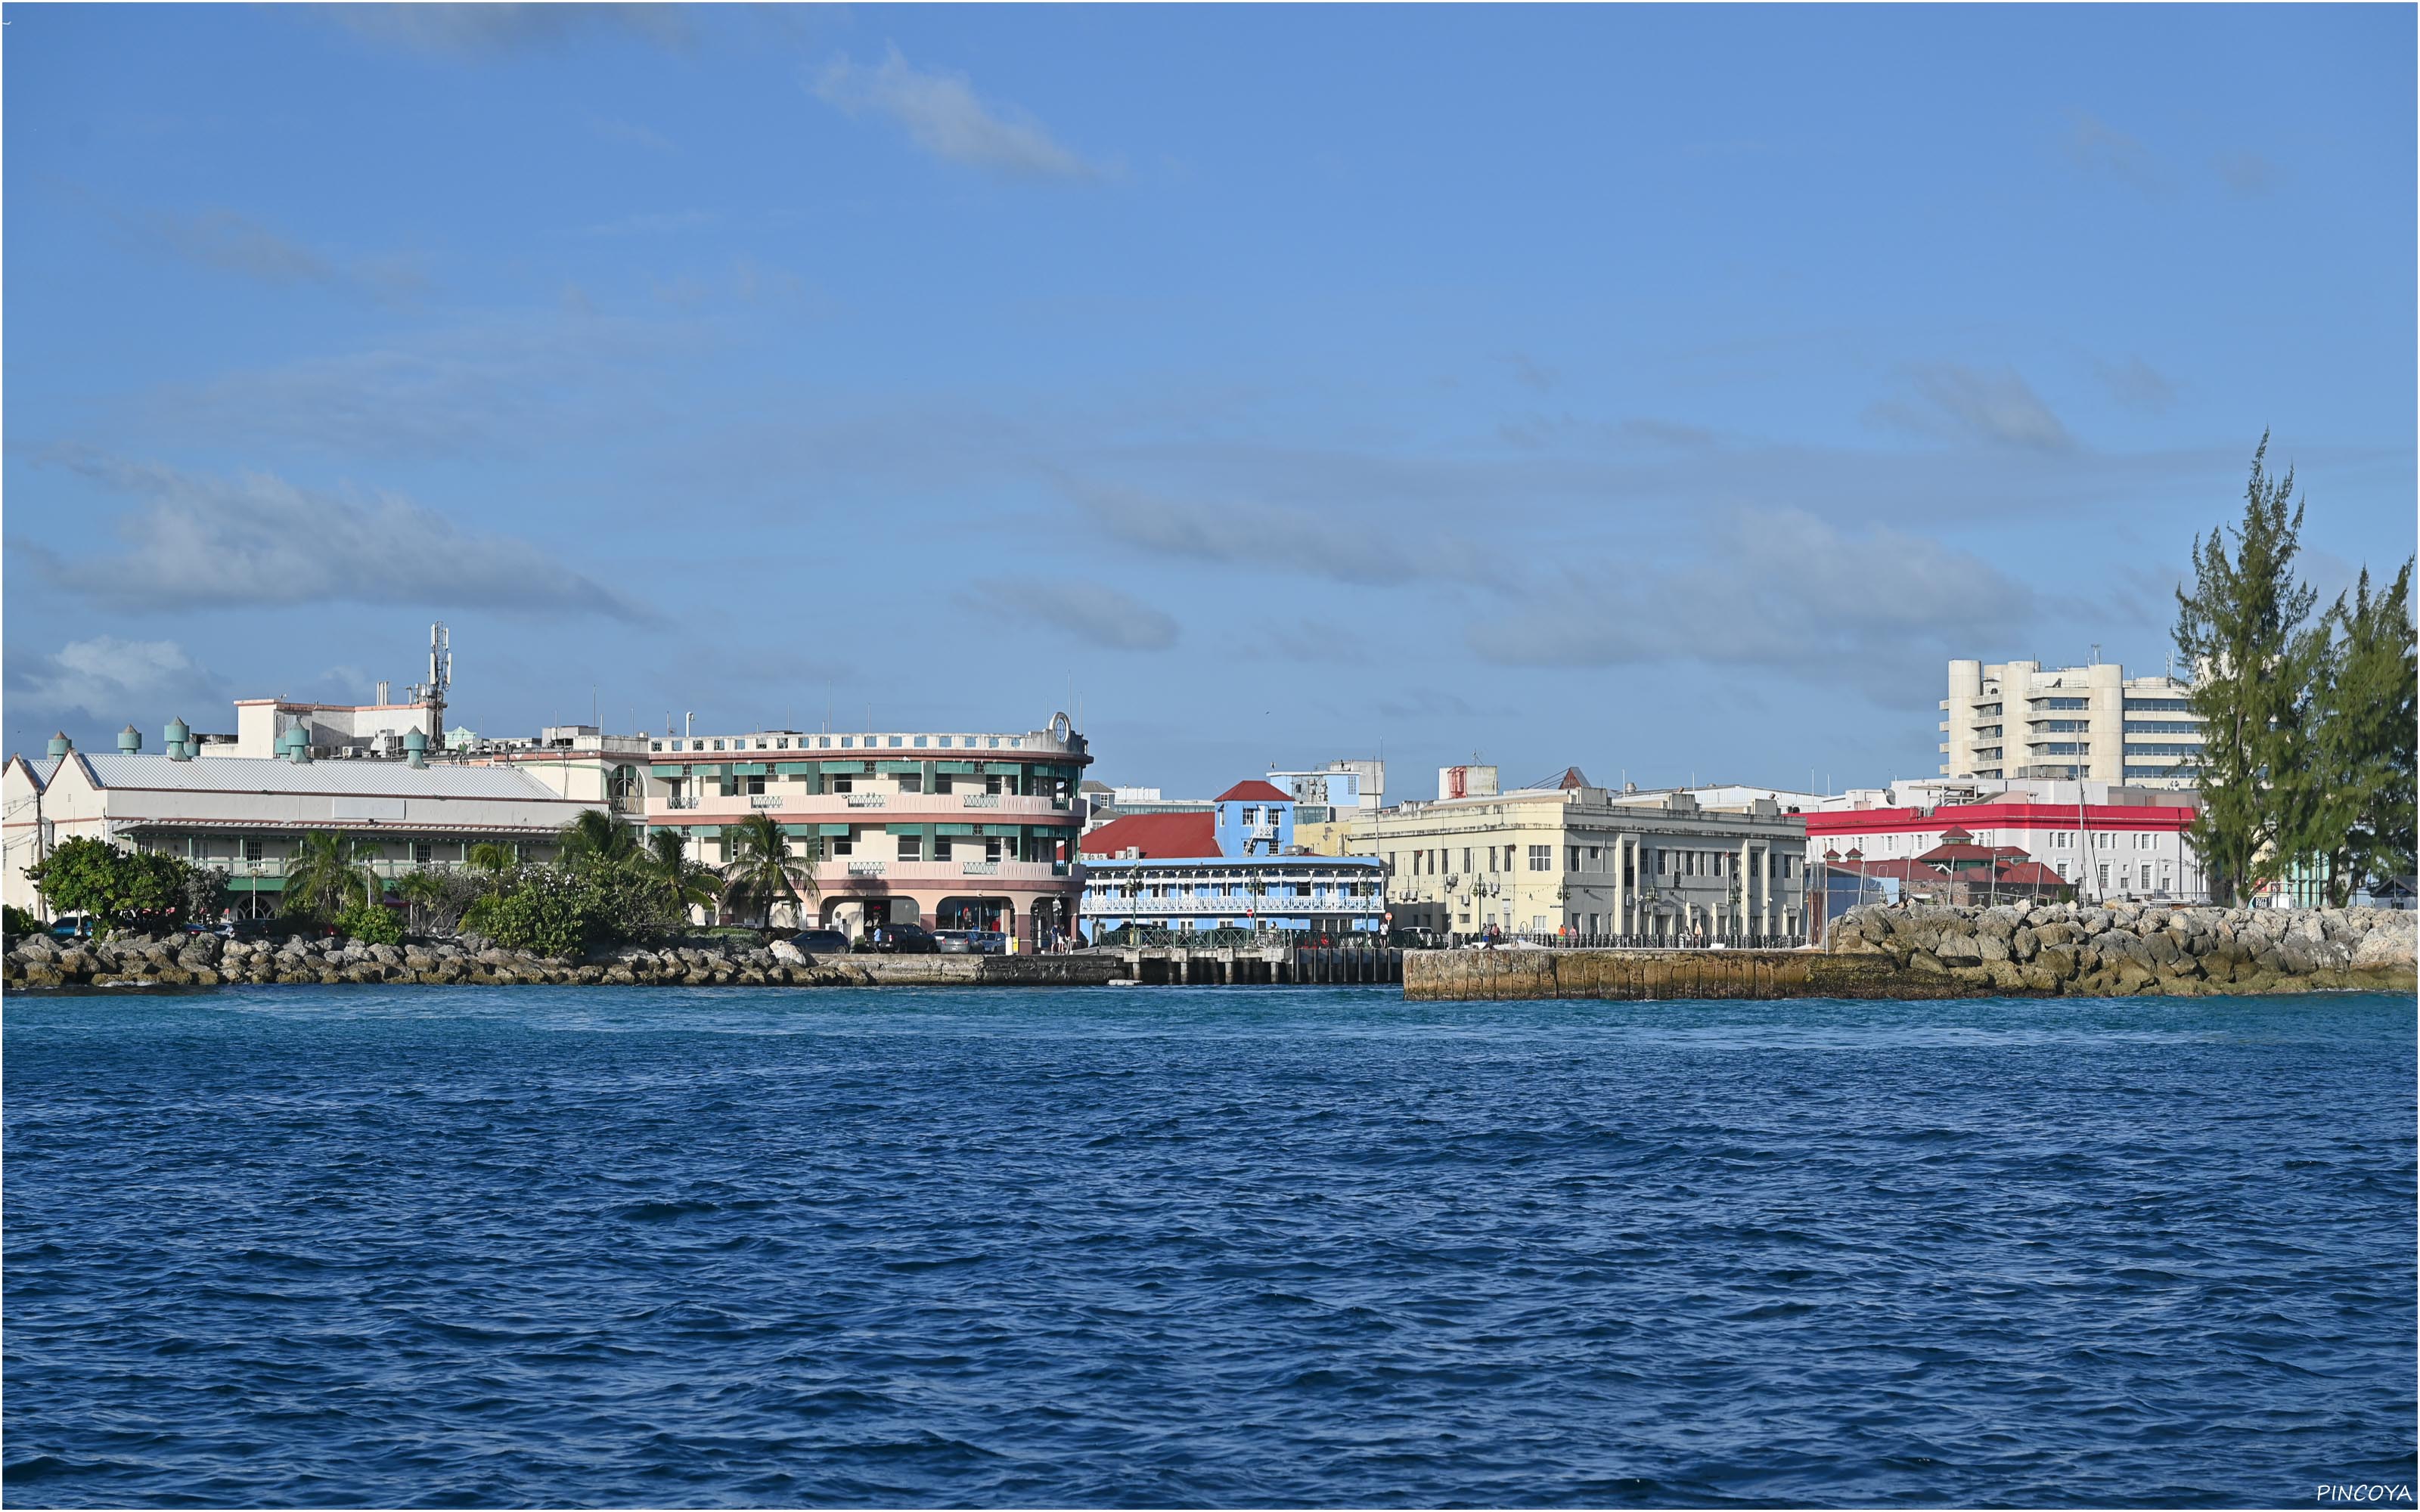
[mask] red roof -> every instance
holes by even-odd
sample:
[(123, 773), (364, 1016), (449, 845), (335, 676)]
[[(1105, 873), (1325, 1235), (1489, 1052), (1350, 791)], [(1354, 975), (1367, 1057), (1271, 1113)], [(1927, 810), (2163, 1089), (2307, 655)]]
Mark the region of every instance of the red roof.
[(1161, 814), (1136, 814), (1116, 819), (1081, 837), (1080, 851), (1085, 857), (1114, 858), (1128, 849), (1137, 849), (1145, 859), (1218, 857), (1221, 854), (1216, 836), (1215, 814), (1202, 811)]
[[(1292, 795), (1262, 779), (1249, 779), (1238, 783), (1213, 801), (1218, 802), (1240, 801), (1269, 801), (1293, 802)], [(1215, 847), (1209, 854), (1217, 854)]]
[(2068, 885), (2067, 879), (2061, 877), (2052, 869), (2038, 862), (2027, 860), (2004, 867), (1998, 872), (1996, 881), (2005, 885), (2025, 887), (2060, 887)]

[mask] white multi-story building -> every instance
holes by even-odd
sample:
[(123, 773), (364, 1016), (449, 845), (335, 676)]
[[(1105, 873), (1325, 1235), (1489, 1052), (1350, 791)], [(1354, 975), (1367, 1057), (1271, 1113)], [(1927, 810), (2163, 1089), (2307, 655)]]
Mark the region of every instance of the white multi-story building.
[(1812, 857), (1844, 871), (1883, 872), (1916, 861), (1958, 830), (1976, 845), (2038, 862), (2085, 899), (2196, 900), (2206, 895), (2207, 882), (2189, 832), (2196, 811), (2195, 793), (2149, 785), (2048, 779), (1934, 779), (1898, 781), (1887, 788), (1859, 789), (1823, 801), (1823, 810), (1804, 814)]
[(2189, 708), (2190, 686), (2166, 675), (2127, 678), (2118, 663), (2045, 670), (2035, 660), (1989, 665), (1972, 659), (1948, 662), (1947, 698), (1941, 702), (1941, 776), (1951, 779), (2086, 780), (2169, 790), (2195, 787), (2203, 725)]

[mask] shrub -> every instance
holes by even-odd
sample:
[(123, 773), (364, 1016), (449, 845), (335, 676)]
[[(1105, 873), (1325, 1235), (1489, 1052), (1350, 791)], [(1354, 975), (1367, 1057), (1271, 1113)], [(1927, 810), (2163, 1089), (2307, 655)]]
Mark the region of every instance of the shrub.
[(0, 933), (10, 938), (15, 938), (42, 933), (42, 924), (31, 915), (12, 905), (0, 905)]
[(224, 899), (224, 890), (195, 877), (199, 870), (178, 858), (158, 853), (124, 850), (99, 840), (78, 836), (62, 842), (24, 874), (40, 888), (54, 912), (88, 914), (102, 927), (134, 926), (180, 930), (196, 904)]
[(382, 905), (356, 903), (338, 913), (333, 924), (339, 933), (365, 944), (399, 945), (404, 933), (402, 923), (394, 911)]

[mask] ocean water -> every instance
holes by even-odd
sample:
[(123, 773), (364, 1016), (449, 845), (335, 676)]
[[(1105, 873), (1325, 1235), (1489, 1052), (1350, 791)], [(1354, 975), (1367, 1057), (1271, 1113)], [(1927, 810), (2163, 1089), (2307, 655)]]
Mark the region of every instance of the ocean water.
[(9, 1505), (578, 1504), (2307, 1504), (2320, 1483), (2413, 1484), (2415, 1440), (2414, 1010), (2403, 997), (1888, 1003), (1407, 1004), (1387, 988), (918, 992), (278, 987), (160, 997), (11, 995), (5, 1007), (5, 1478)]

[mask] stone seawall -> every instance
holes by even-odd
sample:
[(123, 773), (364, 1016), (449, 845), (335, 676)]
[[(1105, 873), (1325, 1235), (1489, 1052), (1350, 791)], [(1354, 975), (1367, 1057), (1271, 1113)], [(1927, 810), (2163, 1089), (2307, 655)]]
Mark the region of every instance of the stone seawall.
[(1413, 999), (1919, 997), (1959, 996), (2254, 994), (2334, 989), (2414, 991), (2414, 915), (2404, 911), (2164, 909), (2122, 904), (1982, 908), (1878, 906), (1855, 908), (1832, 924), (1824, 950), (1632, 950), (1517, 949), (1409, 952), (1404, 958), (1404, 995)]
[(9, 987), (146, 986), (192, 987), (243, 983), (324, 983), (728, 985), (1003, 985), (1066, 986), (1101, 985), (1124, 973), (1125, 964), (1116, 955), (923, 956), (853, 955), (808, 958), (788, 948), (675, 947), (622, 949), (571, 961), (468, 943), (388, 947), (336, 940), (243, 943), (190, 935), (106, 941), (55, 942), (39, 936), (15, 943), (0, 960), (0, 983)]

